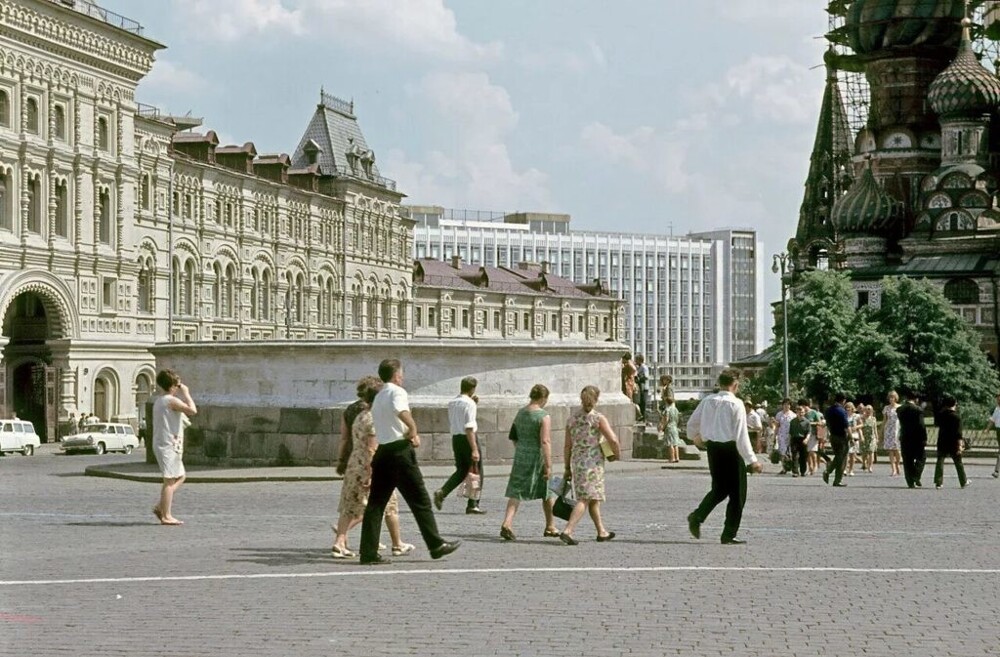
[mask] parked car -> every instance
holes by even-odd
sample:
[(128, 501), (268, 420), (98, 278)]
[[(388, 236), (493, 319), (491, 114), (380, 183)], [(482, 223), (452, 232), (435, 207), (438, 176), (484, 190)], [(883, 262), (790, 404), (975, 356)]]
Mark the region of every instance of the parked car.
[(68, 454), (73, 452), (92, 451), (101, 454), (112, 451), (121, 451), (129, 455), (138, 444), (138, 438), (131, 426), (127, 424), (109, 423), (99, 423), (90, 425), (85, 425), (82, 431), (74, 435), (65, 437), (61, 443), (61, 450)]
[(40, 444), (40, 440), (31, 422), (22, 420), (0, 420), (0, 453), (19, 452), (26, 456), (31, 456)]

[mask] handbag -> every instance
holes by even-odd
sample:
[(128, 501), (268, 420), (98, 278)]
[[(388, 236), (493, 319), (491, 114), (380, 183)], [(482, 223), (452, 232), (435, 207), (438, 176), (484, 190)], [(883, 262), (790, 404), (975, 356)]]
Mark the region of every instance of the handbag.
[(775, 465), (781, 462), (782, 458), (781, 452), (777, 449), (773, 449), (770, 454), (770, 462)]
[(563, 520), (568, 520), (575, 506), (574, 502), (567, 501), (566, 496), (568, 493), (570, 485), (568, 479), (564, 482), (560, 492), (553, 505), (553, 515)]
[(602, 436), (599, 442), (600, 447), (603, 455), (608, 461), (614, 461), (618, 458), (615, 456), (614, 449), (611, 443)]
[(481, 493), (481, 478), (479, 474), (477, 464), (473, 463), (463, 481), (460, 485), (458, 493), (459, 496), (471, 500), (479, 500)]

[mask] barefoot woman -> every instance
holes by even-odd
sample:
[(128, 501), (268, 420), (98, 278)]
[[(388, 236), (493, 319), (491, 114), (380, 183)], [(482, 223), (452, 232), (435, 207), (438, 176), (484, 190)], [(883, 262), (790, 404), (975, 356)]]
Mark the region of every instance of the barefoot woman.
[(171, 368), (159, 371), (156, 380), (157, 384), (164, 392), (155, 400), (153, 408), (153, 451), (163, 476), (163, 481), (159, 503), (153, 508), (153, 512), (163, 525), (179, 525), (183, 523), (172, 515), (172, 503), (173, 495), (185, 479), (185, 471), (182, 460), (184, 440), (183, 436), (186, 417), (197, 414), (197, 408), (186, 385), (182, 383), (178, 375)]

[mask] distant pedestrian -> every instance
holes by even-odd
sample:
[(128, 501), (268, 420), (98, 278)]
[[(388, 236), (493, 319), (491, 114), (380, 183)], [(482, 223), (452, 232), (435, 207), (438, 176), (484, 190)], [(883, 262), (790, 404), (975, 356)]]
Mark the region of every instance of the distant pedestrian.
[(819, 462), (821, 458), (826, 462), (830, 461), (823, 451), (825, 440), (825, 422), (822, 414), (819, 410), (812, 408), (811, 401), (807, 398), (801, 398), (798, 404), (805, 409), (805, 416), (810, 422), (810, 434), (807, 443), (807, 461), (808, 473), (812, 476), (819, 468)]
[(883, 448), (888, 454), (890, 466), (890, 477), (901, 475), (901, 463), (899, 427), (897, 412), (899, 408), (899, 395), (894, 391), (890, 391), (887, 398), (889, 403), (883, 408)]
[(953, 461), (961, 488), (966, 488), (970, 483), (967, 478), (962, 459), (962, 453), (964, 449), (964, 440), (961, 420), (956, 410), (957, 402), (954, 396), (946, 393), (941, 400), (942, 409), (938, 416), (938, 429), (937, 454), (934, 481), (937, 490), (943, 487), (943, 466), (945, 457), (950, 457)]
[[(774, 417), (772, 422), (776, 438), (776, 448), (782, 467), (778, 475), (783, 475), (792, 470), (790, 464), (791, 457), (790, 450), (790, 440), (789, 433), (791, 421), (797, 416), (791, 409), (791, 400), (787, 398), (782, 400), (781, 410)], [(772, 457), (772, 462), (776, 462)]]
[(848, 402), (844, 405), (848, 415), (848, 459), (846, 469), (846, 476), (854, 476), (854, 466), (859, 457), (861, 434), (862, 418), (855, 405), (851, 402)]
[[(455, 471), (439, 490), (435, 492), (433, 498), (434, 504), (438, 511), (442, 509), (444, 499), (465, 480), (474, 464), (477, 468), (481, 483), (484, 479), (481, 455), (478, 442), (477, 405), (474, 399), (478, 382), (473, 376), (462, 378), (460, 385), (460, 394), (448, 403), (448, 414), (455, 465)], [(479, 498), (468, 497), (466, 507), (466, 514), (482, 514), (486, 512), (479, 508)]]
[(420, 444), (419, 432), (412, 416), (406, 391), (402, 387), (404, 373), (402, 364), (397, 359), (384, 359), (378, 367), (379, 377), (385, 384), (373, 400), (371, 411), (378, 446), (371, 460), (371, 481), (368, 501), (363, 518), (360, 548), (360, 562), (365, 565), (377, 565), (391, 563), (378, 553), (379, 538), (384, 512), (393, 492), (398, 488), (411, 511), (432, 558), (438, 559), (455, 551), (460, 545), (459, 541), (447, 542), (440, 536), (427, 491), (417, 461), (415, 450)]
[(581, 408), (573, 413), (567, 421), (564, 444), (565, 480), (571, 479), (576, 503), (563, 532), (559, 534), (560, 541), (568, 545), (577, 545), (578, 541), (573, 538), (573, 531), (587, 510), (597, 530), (597, 542), (611, 541), (616, 533), (606, 531), (601, 514), (601, 504), (605, 499), (605, 458), (600, 443), (602, 439), (610, 443), (615, 456), (620, 457), (620, 444), (606, 417), (595, 410), (600, 392), (596, 386), (587, 386), (580, 392)]
[(899, 407), (897, 411), (900, 433), (900, 443), (903, 473), (909, 488), (922, 487), (921, 477), (925, 466), (927, 437), (923, 408), (918, 404), (919, 396), (915, 391), (909, 390), (906, 394), (906, 403)]
[[(331, 551), (333, 558), (338, 559), (352, 558), (356, 555), (347, 547), (347, 534), (352, 528), (361, 523), (367, 506), (371, 484), (371, 459), (378, 446), (372, 415), (370, 409), (376, 395), (384, 385), (378, 377), (368, 376), (361, 379), (356, 386), (359, 399), (346, 408), (341, 418), (341, 446), (338, 473), (343, 475), (338, 511), (339, 517), (335, 530), (335, 539)], [(412, 551), (414, 546), (402, 540), (398, 512), (398, 499), (394, 490), (385, 506), (384, 519), (391, 539), (393, 556), (402, 556)]]
[(633, 362), (631, 353), (625, 353), (621, 359), (621, 392), (628, 398), (631, 403), (634, 403), (634, 399), (636, 392), (636, 378), (637, 368)]
[(635, 374), (636, 388), (636, 402), (639, 407), (639, 419), (645, 421), (648, 388), (649, 370), (644, 361), (644, 356), (638, 354), (635, 359), (636, 375)]
[(664, 439), (667, 452), (668, 462), (675, 463), (679, 462), (679, 451), (683, 443), (680, 438), (678, 425), (679, 419), (679, 412), (672, 397), (668, 397), (663, 400), (664, 404), (664, 408), (661, 412), (659, 429), (663, 434)]
[(847, 457), (850, 429), (847, 411), (845, 407), (846, 397), (845, 393), (837, 393), (834, 397), (834, 402), (824, 413), (828, 437), (834, 456), (832, 460), (826, 467), (823, 473), (824, 482), (829, 483), (830, 474), (834, 474), (833, 486), (842, 487), (847, 485), (842, 482)]
[(715, 507), (728, 498), (725, 523), (721, 538), (722, 544), (741, 544), (746, 542), (737, 537), (746, 498), (747, 471), (760, 472), (762, 468), (753, 451), (747, 429), (746, 414), (743, 403), (735, 396), (739, 386), (739, 371), (727, 368), (721, 372), (718, 379), (719, 392), (711, 395), (702, 400), (688, 421), (687, 432), (696, 442), (702, 441), (706, 444), (711, 481), (711, 489), (696, 510), (687, 516), (689, 530), (694, 538), (700, 538), (700, 527)]
[(183, 463), (184, 431), (187, 418), (197, 414), (197, 407), (188, 388), (173, 369), (163, 369), (157, 375), (156, 380), (158, 387), (164, 392), (154, 400), (153, 411), (153, 451), (162, 474), (163, 480), (159, 503), (153, 507), (153, 512), (162, 525), (180, 525), (184, 523), (172, 515), (173, 496), (187, 477)]
[(748, 432), (750, 437), (751, 443), (754, 448), (755, 453), (763, 453), (763, 425), (759, 414), (755, 412), (750, 401), (746, 401), (744, 405), (747, 414)]
[(83, 432), (87, 422), (87, 413), (81, 413), (78, 422), (78, 431)]
[(862, 436), (860, 446), (860, 452), (863, 471), (871, 473), (873, 470), (874, 459), (877, 448), (877, 421), (874, 414), (874, 409), (872, 405), (862, 405)]
[(673, 387), (673, 381), (672, 376), (663, 373), (659, 378), (659, 388), (660, 412), (662, 412), (663, 404), (663, 400), (667, 398), (675, 398)]
[(542, 500), (542, 508), (545, 520), (544, 537), (556, 537), (560, 534), (555, 528), (552, 510), (554, 500), (548, 498), (548, 481), (551, 474), (552, 459), (551, 450), (551, 417), (545, 409), (549, 396), (549, 389), (540, 383), (530, 389), (528, 405), (520, 409), (514, 419), (512, 433), (516, 438), (515, 451), (505, 495), (508, 499), (504, 518), (500, 530), (500, 537), (507, 541), (514, 541), (513, 522), (522, 500)]
[(995, 478), (1000, 478), (1000, 395), (996, 395), (996, 406), (990, 418), (995, 430), (995, 436), (998, 448), (998, 455), (994, 471), (992, 476)]
[(795, 412), (797, 416), (790, 422), (789, 433), (789, 443), (791, 470), (794, 477), (805, 476), (807, 469), (807, 446), (810, 433), (810, 423), (806, 415), (806, 406), (798, 405)]

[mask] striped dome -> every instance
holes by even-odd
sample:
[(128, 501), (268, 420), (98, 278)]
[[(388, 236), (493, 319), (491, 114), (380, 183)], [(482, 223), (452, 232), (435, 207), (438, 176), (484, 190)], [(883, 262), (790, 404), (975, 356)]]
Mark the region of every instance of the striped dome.
[(1000, 104), (1000, 80), (981, 65), (972, 50), (968, 27), (964, 27), (962, 41), (957, 55), (953, 62), (935, 78), (929, 88), (928, 99), (933, 110), (940, 116), (954, 116), (961, 115), (976, 116), (994, 111)]
[(837, 230), (843, 233), (878, 233), (889, 227), (897, 219), (902, 216), (903, 205), (885, 192), (875, 179), (870, 167), (867, 167), (847, 193), (835, 202), (831, 214), (833, 224)]

